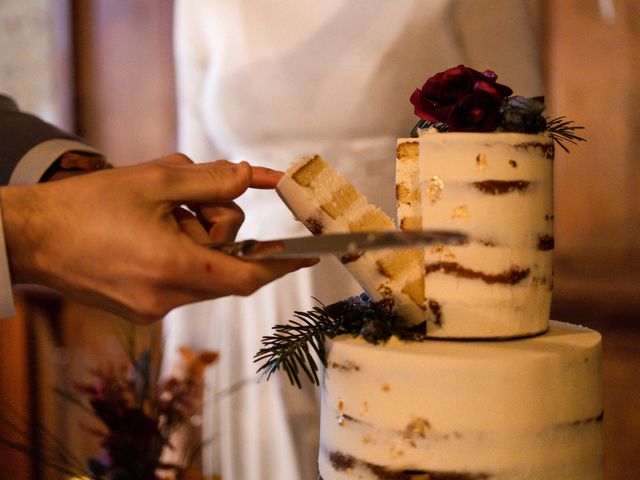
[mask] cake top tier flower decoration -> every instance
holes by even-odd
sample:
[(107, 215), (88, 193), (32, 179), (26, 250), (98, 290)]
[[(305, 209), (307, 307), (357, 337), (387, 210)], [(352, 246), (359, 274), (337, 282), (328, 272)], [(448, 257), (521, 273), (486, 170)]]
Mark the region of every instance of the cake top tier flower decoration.
[(412, 136), (417, 136), (418, 129), (435, 128), (440, 131), (461, 132), (490, 132), (501, 131), (505, 132), (536, 133), (547, 132), (559, 146), (568, 151), (563, 142), (574, 143), (585, 140), (574, 133), (582, 128), (561, 117), (550, 119), (542, 115), (545, 107), (543, 97), (527, 98), (513, 94), (513, 89), (497, 82), (498, 75), (489, 69), (481, 72), (462, 64), (429, 77), (422, 87), (414, 91), (410, 98), (415, 113), (420, 119), (412, 131)]

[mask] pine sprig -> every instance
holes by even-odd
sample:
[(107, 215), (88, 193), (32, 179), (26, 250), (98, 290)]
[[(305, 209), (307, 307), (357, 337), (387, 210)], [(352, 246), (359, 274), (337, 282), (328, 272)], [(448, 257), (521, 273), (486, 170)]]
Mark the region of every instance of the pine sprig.
[(574, 145), (582, 141), (586, 141), (586, 139), (574, 133), (577, 130), (583, 130), (584, 126), (574, 125), (574, 121), (565, 120), (566, 116), (561, 116), (550, 119), (546, 119), (546, 129), (548, 133), (552, 138), (565, 152), (569, 153), (569, 149), (562, 142), (568, 142)]
[(388, 299), (374, 302), (364, 293), (359, 296), (354, 296), (327, 306), (322, 305), (306, 312), (294, 312), (295, 319), (286, 324), (273, 327), (276, 334), (262, 337), (263, 348), (254, 356), (254, 362), (263, 364), (258, 368), (258, 373), (268, 378), (279, 369), (284, 369), (291, 383), (301, 389), (300, 375), (301, 371), (316, 385), (320, 385), (318, 360), (323, 366), (327, 367), (327, 359), (324, 345), (326, 337), (333, 338), (339, 335), (347, 334), (360, 337), (371, 344), (384, 343), (393, 335), (402, 340), (409, 341), (418, 341), (424, 339), (425, 331), (425, 324), (410, 326), (394, 311), (393, 304)]
[(325, 337), (332, 338), (343, 332), (337, 321), (330, 317), (323, 307), (314, 307), (311, 311), (305, 312), (296, 311), (293, 316), (298, 320), (292, 320), (287, 324), (273, 326), (274, 334), (262, 338), (263, 346), (254, 357), (254, 363), (262, 363), (258, 370), (261, 375), (268, 378), (279, 369), (285, 370), (291, 383), (301, 389), (300, 374), (301, 370), (316, 386), (320, 383), (318, 375), (319, 368), (316, 358), (322, 365), (326, 367), (326, 356), (324, 346)]

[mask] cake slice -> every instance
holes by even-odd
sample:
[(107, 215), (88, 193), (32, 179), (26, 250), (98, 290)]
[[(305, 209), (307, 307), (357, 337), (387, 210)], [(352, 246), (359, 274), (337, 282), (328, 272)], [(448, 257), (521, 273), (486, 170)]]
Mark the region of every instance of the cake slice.
[[(397, 229), (394, 221), (379, 208), (368, 201), (353, 184), (337, 172), (318, 155), (303, 157), (289, 169), (275, 190), (295, 216), (314, 234), (366, 231), (385, 231)], [(374, 301), (389, 301), (397, 312), (408, 324), (415, 325), (425, 321), (422, 248), (392, 250), (388, 249), (369, 251), (353, 255), (343, 255), (337, 257)]]

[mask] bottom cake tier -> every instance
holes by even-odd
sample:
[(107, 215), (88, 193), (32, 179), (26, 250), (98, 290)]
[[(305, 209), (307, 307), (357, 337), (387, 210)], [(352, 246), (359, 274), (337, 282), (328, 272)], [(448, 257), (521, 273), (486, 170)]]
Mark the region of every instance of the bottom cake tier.
[(367, 480), (526, 480), (586, 480), (602, 478), (602, 424), (601, 337), (597, 331), (551, 320), (549, 332), (535, 337), (505, 341), (446, 341), (402, 342), (394, 338), (383, 345), (372, 345), (359, 338), (343, 336), (327, 341), (327, 363), (322, 386), (321, 443), (319, 457), (320, 478), (324, 480), (360, 479)]

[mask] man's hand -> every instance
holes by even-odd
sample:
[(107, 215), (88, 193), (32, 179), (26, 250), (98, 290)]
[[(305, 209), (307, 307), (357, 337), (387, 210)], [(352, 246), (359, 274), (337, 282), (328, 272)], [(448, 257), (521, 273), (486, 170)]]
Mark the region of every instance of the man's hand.
[(177, 154), (150, 163), (107, 170), (38, 185), (0, 188), (0, 200), (13, 283), (35, 283), (49, 286), (72, 298), (140, 323), (147, 323), (161, 318), (173, 308), (188, 303), (230, 295), (248, 295), (267, 283), (297, 269), (317, 263), (317, 259), (294, 260), (247, 261), (201, 247), (201, 243), (233, 240), (244, 219), (243, 211), (232, 201), (249, 188), (274, 188), (283, 173), (243, 163), (234, 164), (224, 161), (195, 165), (185, 156)]

